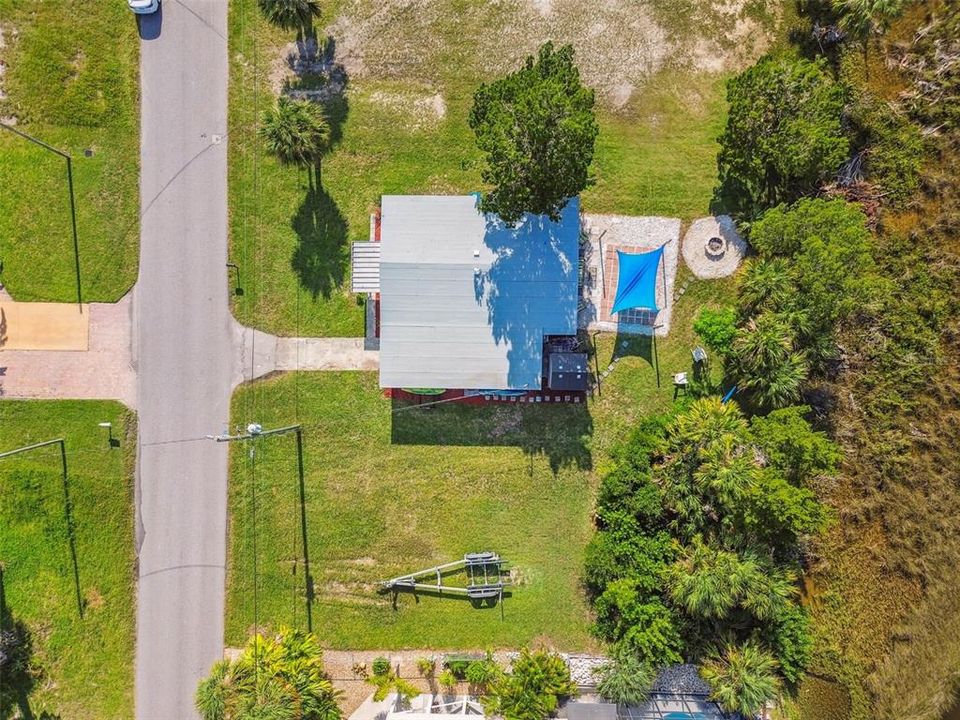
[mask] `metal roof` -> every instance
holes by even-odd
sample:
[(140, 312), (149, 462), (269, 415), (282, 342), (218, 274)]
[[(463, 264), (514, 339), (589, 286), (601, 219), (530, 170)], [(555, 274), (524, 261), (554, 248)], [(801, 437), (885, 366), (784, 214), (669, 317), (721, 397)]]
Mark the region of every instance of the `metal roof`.
[(413, 387), (482, 389), (539, 389), (541, 385), (543, 334), (576, 334), (578, 287), (579, 202), (575, 197), (565, 207), (557, 224), (544, 217), (528, 215), (514, 228), (506, 227), (497, 217), (480, 214), (475, 196), (383, 196), (381, 208), (380, 323), (380, 387)]
[(375, 293), (380, 291), (380, 271), (381, 245), (377, 242), (353, 242), (351, 249), (351, 292), (356, 293)]

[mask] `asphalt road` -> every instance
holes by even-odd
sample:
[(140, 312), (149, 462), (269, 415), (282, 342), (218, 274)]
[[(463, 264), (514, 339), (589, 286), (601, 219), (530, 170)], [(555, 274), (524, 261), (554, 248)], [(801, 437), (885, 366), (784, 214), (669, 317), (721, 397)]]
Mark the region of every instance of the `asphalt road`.
[(234, 325), (228, 307), (227, 275), (226, 138), (227, 95), (226, 0), (163, 0), (162, 18), (150, 18), (141, 25), (141, 234), (140, 277), (134, 293), (134, 358), (138, 373), (139, 443), (138, 449), (136, 534), (139, 568), (135, 701), (138, 720), (176, 720), (197, 717), (192, 702), (197, 683), (222, 656), (226, 537), (227, 447), (203, 438), (225, 430), (234, 368)]

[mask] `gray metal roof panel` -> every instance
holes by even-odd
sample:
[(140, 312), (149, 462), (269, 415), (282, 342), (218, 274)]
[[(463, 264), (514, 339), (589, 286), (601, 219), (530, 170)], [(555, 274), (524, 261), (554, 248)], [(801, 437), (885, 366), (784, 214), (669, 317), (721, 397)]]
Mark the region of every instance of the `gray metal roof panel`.
[(381, 387), (423, 387), (520, 389), (541, 387), (543, 334), (576, 334), (579, 207), (575, 198), (566, 206), (560, 224), (529, 215), (517, 228), (507, 228), (499, 220), (479, 214), (474, 196), (384, 196), (382, 203), (380, 289), (381, 294), (380, 381)]

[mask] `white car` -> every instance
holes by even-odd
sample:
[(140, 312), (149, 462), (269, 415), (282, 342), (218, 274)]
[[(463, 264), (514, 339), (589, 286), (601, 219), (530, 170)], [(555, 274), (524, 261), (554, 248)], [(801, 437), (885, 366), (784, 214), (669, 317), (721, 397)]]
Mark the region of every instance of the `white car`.
[(158, 10), (160, 4), (159, 0), (128, 0), (128, 7), (136, 14), (152, 14)]

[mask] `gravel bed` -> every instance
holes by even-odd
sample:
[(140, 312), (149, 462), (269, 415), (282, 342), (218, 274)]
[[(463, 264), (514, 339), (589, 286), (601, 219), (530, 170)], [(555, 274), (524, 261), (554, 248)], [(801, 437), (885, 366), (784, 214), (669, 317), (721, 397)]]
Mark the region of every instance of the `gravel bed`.
[(659, 673), (652, 687), (652, 691), (656, 692), (680, 694), (709, 694), (711, 689), (699, 675), (696, 666), (689, 664), (681, 664), (664, 667)]

